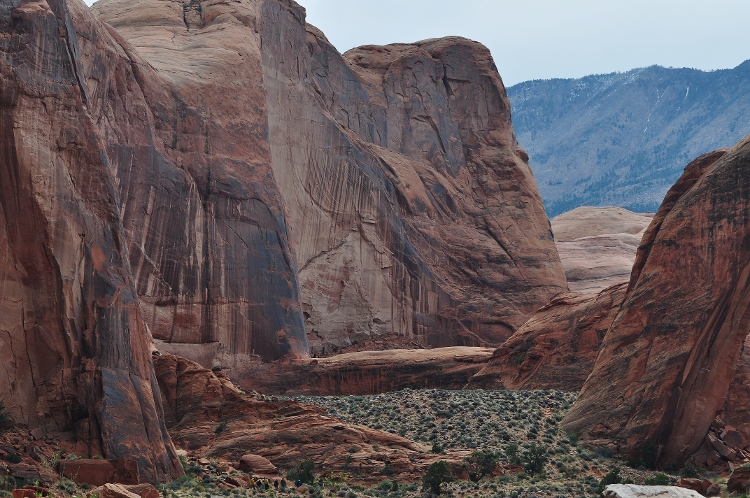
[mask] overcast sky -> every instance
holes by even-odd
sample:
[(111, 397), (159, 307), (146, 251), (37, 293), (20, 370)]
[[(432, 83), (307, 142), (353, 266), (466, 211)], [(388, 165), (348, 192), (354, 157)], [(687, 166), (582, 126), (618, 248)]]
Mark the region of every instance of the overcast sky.
[(745, 0), (379, 0), (298, 0), (306, 8), (308, 22), (317, 26), (340, 51), (364, 44), (382, 44), (413, 41), (449, 35), (459, 35), (481, 42), (489, 47), (506, 86), (532, 79), (565, 78), (627, 70), (656, 64), (674, 67), (691, 67), (706, 70), (734, 67), (750, 57), (750, 1)]
[(307, 10), (308, 22), (319, 27), (340, 51), (364, 44), (381, 44), (412, 41), (449, 35), (459, 35), (481, 42), (489, 47), (506, 87), (525, 80), (580, 76), (626, 70), (656, 64), (675, 67), (691, 67), (707, 70), (734, 67), (750, 57), (750, 0), (381, 0), (300, 0)]

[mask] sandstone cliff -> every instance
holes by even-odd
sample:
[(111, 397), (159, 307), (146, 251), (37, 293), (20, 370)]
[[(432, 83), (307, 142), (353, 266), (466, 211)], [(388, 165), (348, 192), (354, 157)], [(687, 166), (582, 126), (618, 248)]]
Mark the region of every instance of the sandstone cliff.
[(643, 235), (652, 218), (653, 214), (634, 213), (618, 207), (594, 207), (584, 206), (562, 214), (552, 219), (551, 223), (556, 245), (566, 276), (570, 290), (574, 292), (599, 292), (610, 286), (629, 281), (637, 250)]
[[(145, 169), (136, 153), (121, 153), (119, 163), (126, 229), (137, 286), (153, 336), (165, 342), (222, 345), (227, 353), (219, 363), (239, 369), (237, 356), (254, 352), (269, 361), (290, 351), (301, 353), (326, 353), (379, 334), (398, 334), (432, 346), (500, 344), (537, 308), (566, 286), (531, 172), (512, 132), (508, 99), (488, 51), (479, 44), (456, 38), (382, 47), (364, 47), (340, 56), (317, 29), (305, 26), (303, 9), (292, 2), (252, 1), (159, 2), (151, 0), (101, 1), (94, 7), (98, 17), (116, 29), (155, 70), (157, 79), (144, 76), (149, 116), (153, 117), (154, 147), (164, 154)], [(109, 147), (123, 149), (119, 139)]]
[[(669, 192), (646, 233), (639, 249), (625, 301), (604, 340), (592, 373), (583, 387), (578, 400), (563, 421), (563, 428), (577, 433), (592, 444), (607, 445), (628, 456), (638, 458), (642, 448), (649, 443), (657, 448), (659, 465), (681, 464), (699, 448), (716, 416), (724, 407), (750, 325), (750, 246), (750, 174), (750, 136), (731, 149), (704, 155), (692, 162)], [(733, 410), (730, 396), (729, 413), (735, 424), (748, 424), (736, 406)]]
[(494, 351), (487, 364), (472, 377), (467, 387), (487, 389), (555, 389), (573, 391), (580, 390), (593, 367), (603, 338), (613, 321), (625, 296), (626, 284), (622, 283), (604, 290), (595, 295), (569, 293), (558, 296), (543, 307), (518, 329), (514, 335)]
[[(102, 125), (111, 115), (99, 108), (106, 99), (109, 110), (121, 103), (116, 97), (117, 89), (132, 84), (132, 60), (126, 60), (107, 30), (91, 16), (82, 2), (10, 0), (0, 4), (0, 272), (0, 355), (3, 373), (0, 377), (0, 395), (16, 420), (47, 432), (66, 434), (79, 441), (79, 452), (138, 460), (142, 479), (153, 480), (179, 475), (182, 471), (162, 419), (160, 397), (150, 357), (150, 338), (142, 316), (130, 266), (126, 231), (123, 227), (118, 181), (103, 140)], [(119, 117), (123, 123), (141, 111), (135, 106)], [(96, 40), (101, 50), (90, 54)]]
[(0, 395), (18, 421), (84, 441), (79, 452), (140, 459), (142, 479), (168, 478), (182, 472), (162, 420), (150, 354), (152, 335), (161, 345), (186, 344), (192, 353), (240, 375), (249, 357), (273, 360), (334, 349), (380, 334), (395, 334), (429, 346), (498, 344), (566, 284), (526, 156), (514, 139), (507, 96), (487, 49), (476, 43), (456, 38), (354, 50), (342, 58), (317, 30), (304, 24), (304, 10), (289, 0), (100, 1), (92, 12), (78, 0), (9, 0), (0, 6), (0, 340), (5, 375), (0, 379)]

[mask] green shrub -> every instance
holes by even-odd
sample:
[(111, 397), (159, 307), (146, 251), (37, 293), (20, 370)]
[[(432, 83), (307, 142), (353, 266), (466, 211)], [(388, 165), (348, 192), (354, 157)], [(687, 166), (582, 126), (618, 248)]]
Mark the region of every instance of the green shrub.
[(681, 477), (690, 478), (698, 478), (700, 474), (699, 470), (694, 466), (690, 465), (686, 465), (680, 472)]
[(612, 484), (618, 484), (624, 482), (620, 474), (620, 468), (616, 467), (609, 471), (599, 482), (599, 495), (603, 492), (606, 486)]
[(508, 461), (512, 464), (517, 465), (521, 465), (521, 460), (518, 453), (518, 445), (514, 443), (506, 447), (505, 453), (508, 458)]
[(293, 482), (300, 482), (304, 484), (313, 484), (315, 480), (314, 469), (315, 465), (313, 461), (307, 460), (299, 464), (296, 469), (292, 469), (287, 472), (287, 479)]
[(498, 457), (496, 453), (489, 451), (474, 451), (465, 461), (465, 465), (470, 481), (477, 482), (487, 475), (492, 473), (498, 465)]
[(661, 472), (657, 472), (653, 477), (646, 479), (644, 483), (647, 485), (660, 485), (664, 486), (672, 484), (672, 479), (667, 475)]
[(522, 459), (522, 464), (527, 473), (531, 475), (534, 475), (542, 472), (548, 459), (546, 450), (540, 445), (538, 446), (534, 443), (532, 443), (529, 449), (524, 452)]
[(652, 442), (648, 441), (641, 447), (640, 453), (641, 455), (641, 460), (644, 466), (649, 469), (656, 469), (657, 448)]
[(11, 490), (16, 489), (17, 484), (15, 478), (12, 476), (0, 476), (0, 490), (13, 491)]
[(434, 462), (428, 469), (422, 480), (423, 486), (422, 490), (428, 490), (435, 495), (439, 495), (441, 491), (441, 485), (444, 483), (448, 483), (454, 480), (450, 473), (449, 465), (445, 460), (439, 460), (441, 461)]
[(215, 434), (219, 435), (221, 433), (227, 428), (227, 422), (222, 422), (218, 424), (215, 430)]
[(436, 454), (441, 454), (445, 453), (444, 447), (438, 443), (434, 443), (431, 450), (431, 453)]

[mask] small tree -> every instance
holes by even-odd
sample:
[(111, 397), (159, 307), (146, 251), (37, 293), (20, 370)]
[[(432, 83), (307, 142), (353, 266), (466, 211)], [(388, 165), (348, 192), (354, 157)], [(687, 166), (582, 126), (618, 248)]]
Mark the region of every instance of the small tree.
[(492, 473), (498, 465), (498, 457), (496, 453), (489, 451), (476, 451), (466, 459), (465, 465), (470, 481), (477, 482), (487, 475)]
[(508, 458), (508, 460), (511, 464), (518, 465), (521, 463), (521, 460), (518, 453), (518, 444), (512, 443), (506, 448), (505, 453)]
[(304, 484), (313, 484), (315, 479), (314, 472), (314, 462), (310, 460), (306, 460), (299, 464), (296, 469), (289, 470), (287, 473), (287, 478), (294, 483), (298, 481)]
[(547, 461), (547, 457), (546, 450), (542, 447), (532, 443), (531, 447), (526, 451), (524, 452), (523, 459), (523, 464), (524, 468), (528, 474), (533, 475), (542, 472)]
[(428, 469), (422, 480), (423, 484), (423, 490), (429, 490), (434, 495), (439, 495), (441, 492), (441, 485), (444, 483), (448, 483), (453, 481), (453, 477), (451, 476), (449, 466), (447, 462), (441, 459), (440, 461), (434, 462)]
[(611, 470), (600, 480), (599, 485), (599, 493), (603, 492), (607, 485), (614, 484), (618, 484), (624, 482), (620, 475), (620, 471), (619, 467), (615, 467), (615, 468)]

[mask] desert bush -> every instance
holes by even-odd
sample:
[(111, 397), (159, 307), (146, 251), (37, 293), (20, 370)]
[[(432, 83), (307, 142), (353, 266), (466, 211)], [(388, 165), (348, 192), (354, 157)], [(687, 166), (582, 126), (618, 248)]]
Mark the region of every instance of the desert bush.
[(662, 472), (658, 472), (653, 476), (645, 480), (644, 484), (649, 485), (662, 485), (664, 486), (672, 484), (672, 478)]
[(289, 470), (287, 473), (287, 479), (293, 482), (300, 482), (304, 484), (313, 484), (315, 480), (314, 469), (315, 465), (313, 461), (307, 460), (302, 462), (294, 469)]
[(623, 482), (622, 478), (620, 475), (620, 468), (616, 467), (609, 471), (599, 482), (599, 493), (602, 493), (607, 485), (614, 484), (618, 484)]
[(428, 490), (433, 494), (438, 496), (441, 492), (441, 485), (444, 483), (448, 483), (454, 480), (450, 473), (449, 465), (445, 460), (439, 460), (441, 461), (434, 462), (428, 469), (422, 480), (423, 486), (423, 490)]
[(534, 475), (542, 472), (547, 461), (547, 453), (545, 448), (540, 445), (539, 446), (534, 443), (532, 443), (529, 449), (524, 452), (522, 458), (522, 464), (527, 473), (531, 475)]
[(0, 490), (13, 491), (11, 490), (16, 489), (17, 484), (15, 478), (12, 476), (0, 476)]
[(498, 462), (498, 457), (495, 452), (487, 451), (474, 451), (465, 461), (465, 465), (470, 481), (477, 482), (487, 475), (491, 474), (497, 466)]

